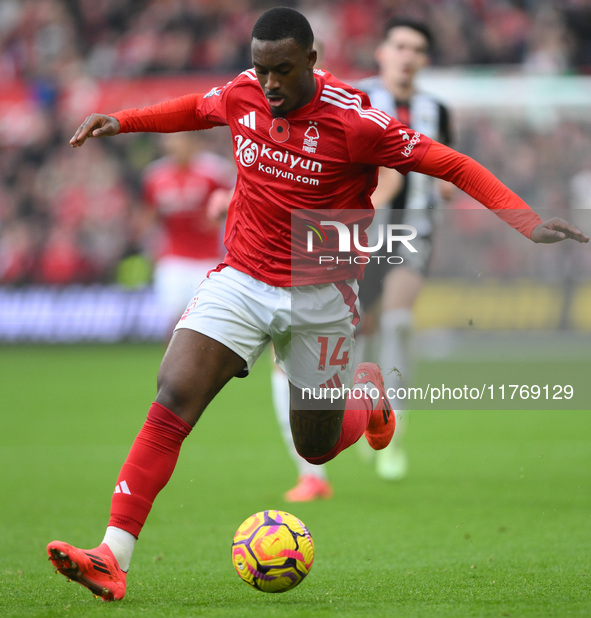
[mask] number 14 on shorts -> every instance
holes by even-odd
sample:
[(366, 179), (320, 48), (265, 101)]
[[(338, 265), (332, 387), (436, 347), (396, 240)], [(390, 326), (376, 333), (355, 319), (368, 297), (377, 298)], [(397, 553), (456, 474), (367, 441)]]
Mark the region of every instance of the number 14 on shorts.
[(318, 336), (318, 342), (320, 345), (320, 353), (319, 357), (318, 370), (323, 371), (325, 370), (328, 357), (328, 366), (339, 366), (342, 370), (346, 370), (349, 360), (349, 352), (346, 350), (341, 350), (343, 345), (346, 341), (346, 337), (340, 336), (332, 349), (330, 348), (330, 338), (327, 336)]

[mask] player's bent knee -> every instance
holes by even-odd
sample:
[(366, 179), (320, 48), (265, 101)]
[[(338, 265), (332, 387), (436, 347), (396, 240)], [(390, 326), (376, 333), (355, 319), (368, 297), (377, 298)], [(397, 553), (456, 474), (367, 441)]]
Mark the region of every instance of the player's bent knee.
[(336, 445), (340, 436), (343, 416), (343, 412), (334, 410), (313, 411), (309, 410), (290, 410), (290, 422), (294, 444), (297, 452), (305, 459), (311, 463), (323, 463), (320, 459), (326, 457)]
[(313, 465), (322, 465), (333, 459), (337, 455), (333, 454), (333, 449), (332, 449), (328, 452), (323, 455), (316, 457), (305, 456), (300, 454), (301, 457), (309, 463)]
[(332, 449), (331, 447), (327, 448), (323, 447), (319, 448), (314, 448), (309, 446), (306, 448), (299, 447), (295, 444), (296, 451), (301, 458), (312, 464), (319, 465), (325, 462), (319, 461), (319, 460), (325, 457)]
[(186, 422), (191, 425), (195, 425), (207, 405), (200, 394), (195, 388), (193, 384), (175, 379), (168, 379), (164, 376), (159, 376), (159, 381), (156, 401), (167, 408)]

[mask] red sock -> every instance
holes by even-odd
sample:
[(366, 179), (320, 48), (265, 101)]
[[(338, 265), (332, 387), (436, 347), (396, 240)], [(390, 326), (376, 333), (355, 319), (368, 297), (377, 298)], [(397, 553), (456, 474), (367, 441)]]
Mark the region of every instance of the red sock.
[(342, 427), (339, 439), (335, 445), (329, 452), (322, 456), (318, 457), (303, 457), (309, 462), (315, 465), (319, 465), (331, 460), (341, 452), (356, 442), (362, 436), (366, 429), (373, 409), (373, 403), (371, 399), (368, 395), (364, 394), (360, 397), (352, 398), (351, 393), (348, 397), (344, 414)]
[(164, 406), (154, 402), (150, 407), (146, 421), (136, 438), (118, 477), (115, 492), (112, 499), (109, 525), (123, 529), (138, 537), (152, 506), (154, 499), (170, 478), (175, 467), (183, 440), (193, 428)]

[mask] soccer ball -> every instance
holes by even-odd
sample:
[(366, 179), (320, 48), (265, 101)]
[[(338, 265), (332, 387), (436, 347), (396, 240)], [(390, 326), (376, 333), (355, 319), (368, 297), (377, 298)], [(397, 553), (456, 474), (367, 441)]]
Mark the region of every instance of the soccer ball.
[(284, 592), (295, 587), (304, 579), (311, 569), (314, 558), (314, 545), (311, 535), (302, 521), (287, 512), (275, 510), (267, 510), (253, 515), (241, 524), (234, 536), (232, 548), (232, 559), (235, 569), (242, 580), (257, 590), (275, 593)]

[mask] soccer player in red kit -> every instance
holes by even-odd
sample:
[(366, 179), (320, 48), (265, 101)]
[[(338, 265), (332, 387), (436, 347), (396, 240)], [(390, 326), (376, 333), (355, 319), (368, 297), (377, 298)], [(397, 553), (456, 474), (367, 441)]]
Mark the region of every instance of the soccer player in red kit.
[[(134, 131), (170, 132), (207, 129), (225, 124), (230, 127), (238, 172), (236, 188), (229, 210), (225, 238), (227, 253), (223, 265), (204, 280), (178, 323), (159, 370), (157, 396), (121, 470), (111, 502), (111, 516), (102, 544), (86, 551), (56, 540), (48, 544), (48, 557), (57, 570), (108, 601), (124, 598), (127, 571), (136, 540), (156, 497), (172, 475), (182, 443), (211, 400), (232, 377), (244, 375), (272, 340), (278, 364), (285, 370), (291, 385), (291, 427), (297, 452), (313, 463), (325, 463), (364, 435), (374, 449), (384, 448), (393, 436), (395, 422), (378, 366), (364, 362), (353, 371), (351, 364), (354, 330), (358, 319), (357, 280), (363, 273), (360, 246), (367, 247), (363, 230), (372, 219), (371, 195), (376, 183), (378, 166), (394, 167), (404, 174), (412, 170), (452, 181), (535, 242), (555, 242), (568, 238), (587, 243), (589, 238), (569, 223), (557, 218), (544, 222), (520, 199), (475, 161), (431, 140), (370, 106), (367, 96), (314, 66), (316, 59), (310, 25), (299, 12), (279, 6), (264, 13), (253, 27), (251, 46), (254, 69), (246, 71), (225, 86), (139, 110), (89, 115), (70, 141), (80, 147), (89, 138)], [(318, 235), (330, 247), (346, 238), (351, 223), (358, 234), (347, 258), (319, 261), (316, 247), (309, 251), (309, 241)], [(306, 392), (353, 384), (332, 407), (326, 398), (306, 398)], [(307, 225), (311, 233), (300, 237), (296, 230)], [(339, 218), (315, 220), (317, 212)]]
[(161, 232), (155, 253), (154, 286), (159, 305), (168, 318), (172, 330), (198, 285), (223, 259), (223, 252), (220, 221), (209, 216), (208, 203), (213, 193), (219, 189), (229, 190), (235, 183), (235, 168), (230, 161), (206, 149), (203, 135), (196, 133), (182, 132), (161, 135), (160, 143), (164, 156), (151, 163), (145, 170), (142, 184), (148, 224), (157, 224)]

